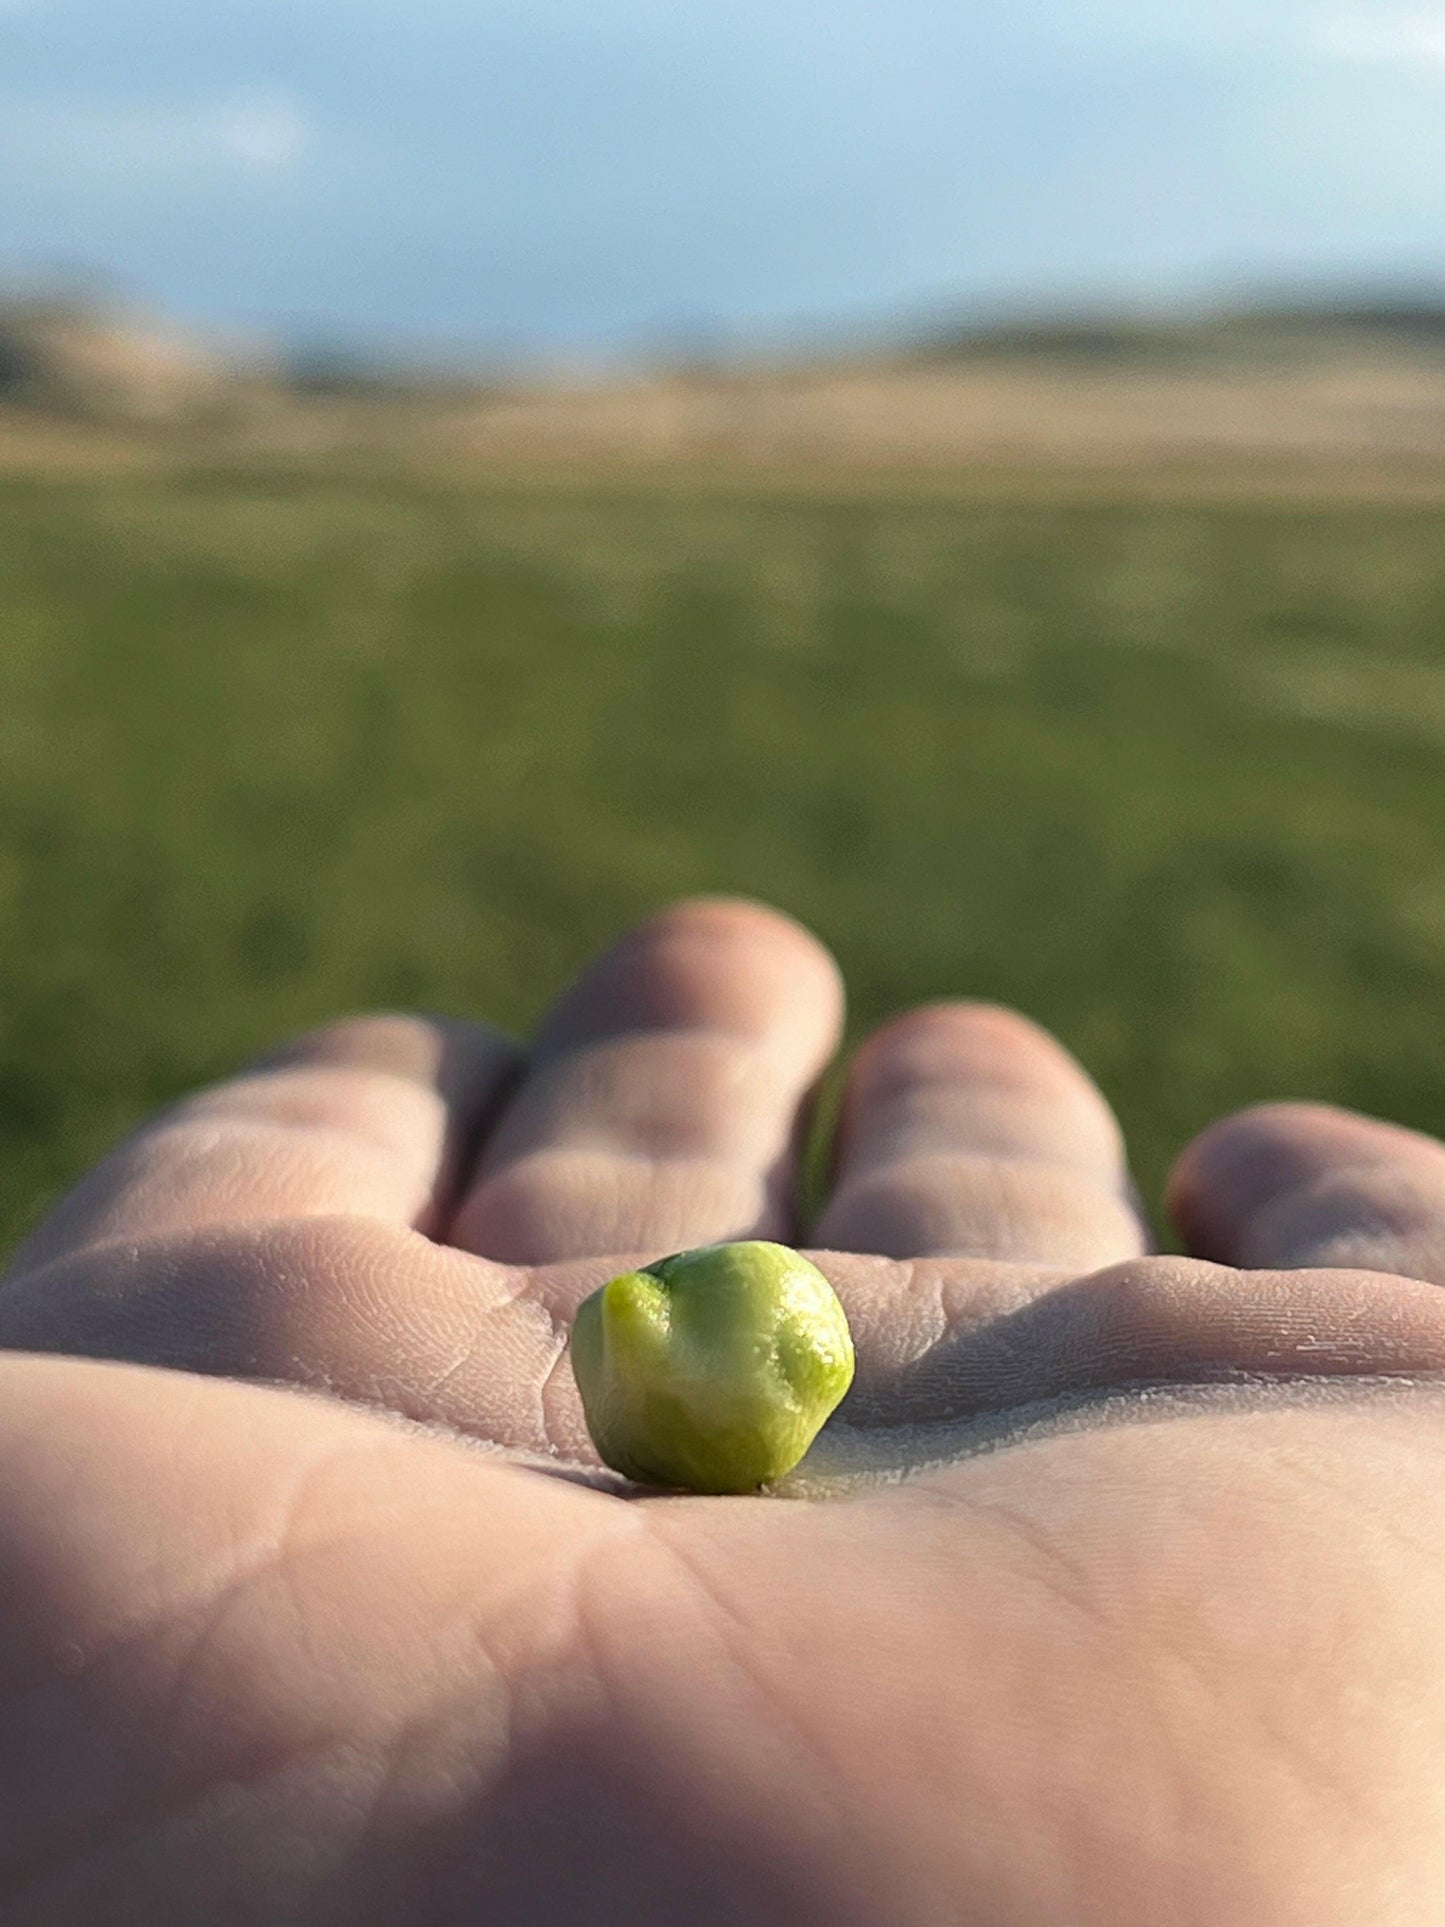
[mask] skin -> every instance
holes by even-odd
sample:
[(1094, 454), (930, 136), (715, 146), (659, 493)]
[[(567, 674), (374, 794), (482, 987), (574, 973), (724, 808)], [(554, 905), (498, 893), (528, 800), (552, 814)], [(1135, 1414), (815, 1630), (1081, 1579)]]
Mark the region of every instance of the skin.
[(747, 1923), (1006, 1927), (1439, 1927), (1445, 1896), (1445, 1145), (1319, 1106), (1268, 1106), (1219, 1123), (1182, 1154), (1169, 1196), (1194, 1258), (1152, 1256), (1104, 1100), (1061, 1048), (1019, 1015), (963, 1003), (910, 1012), (868, 1039), (852, 1065), (831, 1194), (810, 1251), (849, 1311), (859, 1379), (788, 1500), (624, 1496), (592, 1455), (564, 1351), (569, 1317), (599, 1283), (668, 1252), (732, 1238), (801, 1239), (791, 1212), (800, 1119), (841, 1031), (838, 971), (809, 934), (759, 905), (700, 899), (654, 916), (590, 966), (525, 1050), (487, 1028), (404, 1017), (360, 1018), (312, 1035), (157, 1120), (92, 1174), (17, 1255), (0, 1300), (0, 1917), (11, 1923)]

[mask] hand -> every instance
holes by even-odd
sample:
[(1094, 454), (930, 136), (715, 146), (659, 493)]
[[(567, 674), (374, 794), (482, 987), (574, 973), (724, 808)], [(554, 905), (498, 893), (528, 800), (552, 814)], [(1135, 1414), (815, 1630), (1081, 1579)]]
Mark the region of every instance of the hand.
[(1180, 1161), (1170, 1202), (1198, 1258), (1152, 1257), (1105, 1103), (1063, 1050), (1019, 1016), (966, 1003), (909, 1013), (869, 1039), (851, 1069), (830, 1199), (812, 1240), (853, 1321), (860, 1377), (791, 1501), (630, 1496), (594, 1460), (565, 1358), (569, 1319), (583, 1296), (625, 1265), (721, 1238), (800, 1238), (793, 1205), (801, 1117), (841, 1031), (841, 990), (830, 958), (796, 925), (753, 906), (701, 900), (654, 917), (603, 957), (553, 1010), (528, 1054), (485, 1028), (404, 1018), (359, 1019), (316, 1034), (159, 1118), (89, 1177), (16, 1256), (0, 1313), (0, 1920), (4, 1923), (755, 1923), (980, 1923), (980, 1927), (1438, 1927), (1445, 1894), (1445, 1146), (1323, 1107), (1270, 1107), (1215, 1126)]

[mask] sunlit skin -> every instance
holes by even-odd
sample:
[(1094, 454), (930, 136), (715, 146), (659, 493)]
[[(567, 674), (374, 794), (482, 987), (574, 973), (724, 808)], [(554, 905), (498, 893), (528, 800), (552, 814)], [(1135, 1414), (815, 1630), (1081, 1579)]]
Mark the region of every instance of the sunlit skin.
[(737, 1238), (800, 1244), (795, 1162), (813, 1088), (842, 1036), (840, 976), (812, 936), (760, 905), (700, 899), (652, 917), (590, 966), (525, 1048), (485, 1027), (399, 1016), (354, 1019), (313, 1034), (159, 1118), (94, 1172), (18, 1253), (0, 1300), (0, 1913), (2, 1923), (537, 1923), (952, 1927), (1438, 1927), (1445, 1913), (1445, 1145), (1321, 1106), (1269, 1106), (1214, 1125), (1175, 1167), (1170, 1208), (1196, 1257), (1151, 1256), (1114, 1120), (1080, 1067), (1024, 1017), (964, 1002), (904, 1013), (865, 1042), (852, 1063), (827, 1203), (807, 1242), (850, 1316), (859, 1376), (790, 1498), (632, 1497), (591, 1450), (567, 1356), (569, 1320), (600, 1283), (667, 1253)]

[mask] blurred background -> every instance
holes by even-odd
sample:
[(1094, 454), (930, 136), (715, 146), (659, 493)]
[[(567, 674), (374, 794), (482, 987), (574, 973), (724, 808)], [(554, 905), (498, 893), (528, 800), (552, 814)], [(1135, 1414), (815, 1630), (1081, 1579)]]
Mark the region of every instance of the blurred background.
[(344, 20), (312, 0), (0, 0), (0, 1243), (150, 1107), (309, 1023), (377, 1004), (475, 1013), (525, 1032), (560, 984), (629, 920), (687, 891), (741, 891), (792, 911), (834, 946), (852, 984), (852, 1037), (911, 1001), (962, 994), (1016, 1003), (1062, 1034), (1118, 1106), (1151, 1201), (1183, 1140), (1224, 1109), (1262, 1097), (1315, 1096), (1445, 1131), (1445, 770), (1445, 7), (1141, 0), (676, 5), (676, 0), (353, 0)]

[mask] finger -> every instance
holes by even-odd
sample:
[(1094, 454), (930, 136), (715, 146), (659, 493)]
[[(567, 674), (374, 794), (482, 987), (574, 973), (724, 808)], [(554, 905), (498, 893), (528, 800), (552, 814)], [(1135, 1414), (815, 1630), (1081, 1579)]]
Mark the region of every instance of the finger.
[(533, 1278), (435, 1243), (404, 1226), (354, 1215), (227, 1224), (111, 1244), (66, 1256), (18, 1277), (0, 1296), (0, 1350), (131, 1362), (220, 1377), (290, 1384), (348, 1402), (383, 1407), (426, 1423), (444, 1423), (518, 1450), (551, 1454), (546, 1391), (566, 1342), (566, 1326), (549, 1297), (533, 1289)]
[(809, 1093), (838, 1045), (844, 1000), (837, 966), (821, 945), (795, 922), (761, 906), (730, 899), (696, 899), (671, 907), (632, 930), (591, 967), (550, 1013), (524, 1082), (493, 1135), (449, 1233), (452, 1243), (507, 1263), (545, 1263), (602, 1252), (674, 1250), (720, 1240), (793, 1237), (798, 1158)]
[[(219, 1229), (65, 1259), (0, 1294), (0, 1351), (62, 1353), (291, 1386), (467, 1434), (538, 1464), (605, 1481), (568, 1360), (567, 1341), (578, 1305), (611, 1276), (644, 1261), (635, 1253), (530, 1272), (501, 1267), (371, 1219), (315, 1220)], [(888, 1260), (820, 1251), (812, 1255), (843, 1301), (857, 1352), (857, 1378), (810, 1465), (873, 1473), (889, 1465), (900, 1471), (967, 1448), (957, 1429), (1045, 1401), (1143, 1384), (1382, 1376), (1445, 1378), (1445, 1299), (1432, 1285), (1339, 1270), (1240, 1273), (1188, 1259), (1139, 1260), (1080, 1278), (1071, 1271), (967, 1260)]]
[(930, 1261), (870, 1269), (847, 1256), (824, 1261), (849, 1317), (858, 1359), (856, 1382), (844, 1415), (852, 1424), (870, 1426), (936, 1423), (1031, 1406), (1055, 1398), (1146, 1383), (1205, 1382), (1232, 1374), (1258, 1378), (1445, 1374), (1445, 1299), (1426, 1283), (1349, 1270), (1245, 1272), (1196, 1259), (1172, 1256), (1133, 1260), (1088, 1274)]
[(989, 1447), (1050, 1417), (1059, 1423), (1156, 1422), (1171, 1409), (1166, 1387), (1205, 1410), (1213, 1399), (1325, 1401), (1328, 1386), (1377, 1396), (1396, 1380), (1402, 1395), (1445, 1397), (1445, 1294), (1425, 1282), (1356, 1271), (1300, 1270), (1245, 1272), (1189, 1258), (1144, 1257), (1086, 1275), (1000, 1263), (924, 1259), (899, 1263), (823, 1253), (819, 1257), (847, 1311), (858, 1359), (853, 1389), (788, 1487), (821, 1496), (856, 1479), (889, 1479)]
[(302, 1036), (260, 1060), (240, 1076), (180, 1102), (128, 1139), (69, 1194), (14, 1256), (12, 1276), (104, 1241), (255, 1220), (353, 1212), (431, 1231), (447, 1209), (470, 1145), (521, 1066), (520, 1048), (496, 1031), (456, 1020), (378, 1014), (347, 1020)]
[(1402, 1128), (1321, 1104), (1281, 1104), (1256, 1107), (1213, 1125), (1186, 1150), (1171, 1175), (1167, 1200), (1173, 1217), (1196, 1255), (1246, 1267), (1353, 1267), (1445, 1283), (1445, 1143)]
[(889, 1024), (866, 1042), (851, 1069), (840, 1118), (834, 1193), (811, 1237), (822, 1248), (905, 1257), (950, 1255), (1093, 1267), (1138, 1255), (1147, 1248), (1147, 1234), (1128, 1179), (1119, 1127), (1103, 1097), (1070, 1055), (1043, 1031), (1013, 1011), (960, 1002), (919, 1009)]

